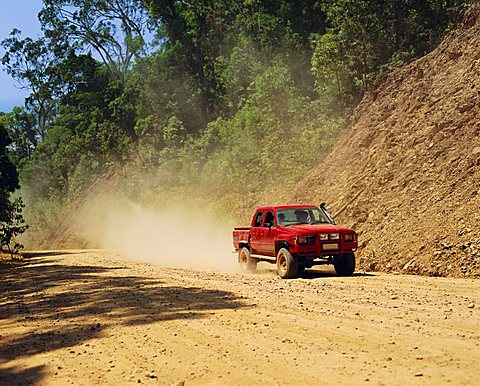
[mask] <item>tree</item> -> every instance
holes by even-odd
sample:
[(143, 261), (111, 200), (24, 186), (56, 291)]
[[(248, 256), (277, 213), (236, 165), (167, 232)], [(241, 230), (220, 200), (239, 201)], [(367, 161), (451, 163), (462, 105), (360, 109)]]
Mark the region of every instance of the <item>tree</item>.
[(337, 36), (329, 31), (323, 35), (317, 34), (312, 36), (312, 44), (315, 48), (311, 61), (312, 63), (312, 70), (316, 77), (316, 89), (319, 95), (319, 99), (324, 102), (326, 111), (330, 110), (334, 114), (344, 114), (348, 108), (353, 104), (351, 99), (359, 97), (352, 91), (352, 81), (349, 75), (348, 67), (342, 57), (340, 50), (341, 48)]
[(394, 69), (426, 53), (435, 45), (453, 17), (455, 8), (469, 2), (464, 0), (388, 0), (380, 2), (375, 0), (325, 0), (322, 6), (327, 16), (327, 30), (323, 33), (317, 33), (311, 36), (314, 53), (312, 59), (312, 69), (316, 76), (316, 88), (321, 97), (331, 95), (336, 108), (348, 114), (368, 88), (373, 86), (388, 73)]
[(29, 37), (21, 40), (21, 31), (14, 29), (10, 34), (9, 38), (2, 41), (1, 44), (6, 51), (2, 59), (2, 64), (5, 65), (7, 72), (19, 83), (21, 88), (26, 89), (30, 89), (31, 93), (26, 100), (26, 105), (35, 112), (37, 119), (37, 134), (40, 140), (44, 141), (48, 125), (53, 117), (56, 106), (55, 99), (60, 91), (58, 87), (58, 82), (54, 81), (55, 73), (52, 69), (59, 60), (61, 60), (65, 50), (62, 48), (60, 53), (60, 47), (53, 48), (50, 41), (45, 38), (41, 38), (34, 40)]
[(31, 113), (24, 107), (15, 106), (13, 110), (5, 115), (5, 123), (9, 135), (12, 141), (11, 148), (11, 157), (14, 164), (18, 167), (23, 159), (30, 159), (38, 143), (38, 134), (35, 114)]
[(21, 212), (23, 204), (20, 198), (10, 201), (10, 195), (19, 187), (18, 174), (15, 167), (9, 158), (8, 151), (8, 146), (12, 143), (5, 128), (3, 122), (0, 121), (0, 249), (7, 249), (12, 256), (23, 246), (15, 240), (16, 236), (24, 232), (27, 228), (24, 222)]
[(209, 121), (214, 116), (217, 98), (220, 92), (215, 77), (214, 61), (220, 50), (226, 34), (225, 26), (229, 24), (228, 21), (232, 21), (230, 10), (239, 9), (233, 0), (222, 1), (212, 0), (205, 1), (197, 0), (187, 1), (165, 0), (158, 1), (150, 0), (144, 0), (143, 2), (160, 27), (158, 32), (163, 43), (163, 50), (170, 53), (171, 57), (190, 75), (195, 76), (201, 95), (200, 101), (205, 121)]
[[(71, 199), (92, 183), (102, 174), (109, 173), (128, 159), (136, 137), (134, 130), (135, 113), (131, 102), (120, 81), (113, 81), (105, 66), (88, 55), (77, 55), (72, 52), (56, 68), (56, 72), (63, 80), (63, 94), (59, 101), (58, 111), (44, 141), (37, 146), (31, 159), (22, 165), (22, 178), (28, 187), (35, 187), (34, 193), (36, 197), (63, 203)], [(28, 204), (34, 199), (26, 195)]]
[(94, 50), (106, 66), (114, 78), (119, 79), (124, 83), (133, 59), (141, 53), (145, 46), (144, 35), (147, 29), (148, 15), (137, 0), (44, 0), (44, 7), (38, 15), (46, 36), (61, 45), (68, 44), (79, 50)]

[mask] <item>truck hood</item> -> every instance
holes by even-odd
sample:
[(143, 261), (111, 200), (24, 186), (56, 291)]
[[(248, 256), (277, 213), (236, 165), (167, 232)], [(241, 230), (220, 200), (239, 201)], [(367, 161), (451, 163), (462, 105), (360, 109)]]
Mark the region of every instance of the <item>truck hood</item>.
[(352, 230), (347, 228), (340, 227), (336, 225), (330, 224), (300, 224), (298, 225), (293, 225), (285, 227), (280, 227), (283, 233), (288, 233), (294, 235), (305, 235), (319, 233), (333, 233), (340, 232), (338, 233), (348, 232), (352, 232)]

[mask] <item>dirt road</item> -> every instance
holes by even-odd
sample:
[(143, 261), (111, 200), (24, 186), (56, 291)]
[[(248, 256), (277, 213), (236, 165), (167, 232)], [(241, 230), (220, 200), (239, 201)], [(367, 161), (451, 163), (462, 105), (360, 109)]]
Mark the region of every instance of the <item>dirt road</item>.
[(329, 271), (307, 271), (301, 279), (281, 280), (270, 270), (263, 270), (258, 274), (222, 273), (157, 267), (144, 263), (121, 261), (114, 254), (103, 251), (67, 251), (38, 254), (22, 266), (3, 266), (0, 278), (0, 384), (82, 385), (95, 384), (121, 385), (126, 384), (197, 385), (354, 384), (390, 385), (477, 384), (480, 372), (480, 281), (379, 274), (358, 274), (350, 278), (339, 278)]

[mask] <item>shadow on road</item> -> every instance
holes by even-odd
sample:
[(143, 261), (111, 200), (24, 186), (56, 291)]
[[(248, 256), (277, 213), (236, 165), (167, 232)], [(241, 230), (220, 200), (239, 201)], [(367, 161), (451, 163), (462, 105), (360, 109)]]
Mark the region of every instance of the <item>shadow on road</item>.
[(155, 278), (122, 275), (122, 267), (90, 266), (70, 265), (66, 263), (59, 264), (52, 259), (37, 259), (33, 264), (14, 266), (3, 266), (0, 278), (0, 289), (3, 299), (0, 303), (0, 322), (19, 325), (23, 323), (33, 327), (38, 322), (48, 322), (48, 329), (23, 331), (17, 334), (2, 330), (0, 353), (0, 379), (22, 379), (22, 383), (30, 384), (41, 377), (42, 368), (18, 369), (5, 366), (7, 361), (67, 347), (72, 347), (101, 335), (104, 329), (116, 325), (141, 325), (175, 319), (191, 319), (204, 317), (213, 310), (228, 309), (236, 309), (244, 306), (240, 299), (230, 292), (193, 287), (182, 287), (169, 285)]
[[(337, 278), (341, 277), (337, 275), (333, 268), (327, 267), (320, 268), (312, 269), (307, 269), (298, 275), (297, 279), (309, 279), (332, 278)], [(262, 275), (260, 274), (268, 275), (277, 276), (276, 268), (269, 268), (270, 266), (275, 267), (272, 265), (263, 265), (261, 268), (257, 269), (256, 273)], [(377, 275), (361, 271), (360, 271), (354, 273), (351, 277), (373, 277)], [(349, 278), (345, 276), (341, 278)], [(290, 280), (295, 280), (294, 278)]]
[(0, 369), (0, 384), (5, 385), (33, 385), (38, 383), (44, 376), (44, 366), (41, 365), (24, 369), (20, 369), (15, 366), (2, 369)]
[(88, 253), (88, 251), (24, 251), (19, 254), (23, 257), (27, 259), (39, 257), (54, 256), (77, 254)]
[[(331, 271), (324, 271), (307, 269), (302, 273), (299, 276), (300, 278), (309, 279), (325, 278), (332, 277), (337, 277), (335, 278), (341, 277), (336, 274), (333, 270)], [(361, 272), (356, 272), (351, 276), (344, 276), (341, 278), (356, 277), (374, 277), (375, 275), (371, 273)]]

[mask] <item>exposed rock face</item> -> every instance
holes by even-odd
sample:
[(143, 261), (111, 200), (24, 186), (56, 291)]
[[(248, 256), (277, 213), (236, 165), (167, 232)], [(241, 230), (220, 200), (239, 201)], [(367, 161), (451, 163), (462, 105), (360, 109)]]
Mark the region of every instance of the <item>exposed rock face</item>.
[(476, 6), (468, 12), (462, 23), (431, 53), (396, 71), (383, 81), (376, 90), (367, 93), (356, 110), (352, 124), (341, 134), (331, 153), (317, 169), (296, 187), (293, 197), (294, 201), (327, 202), (333, 214), (352, 200), (338, 218), (339, 223), (354, 227), (360, 234), (360, 261), (362, 268), (445, 276), (480, 276), (480, 7)]

